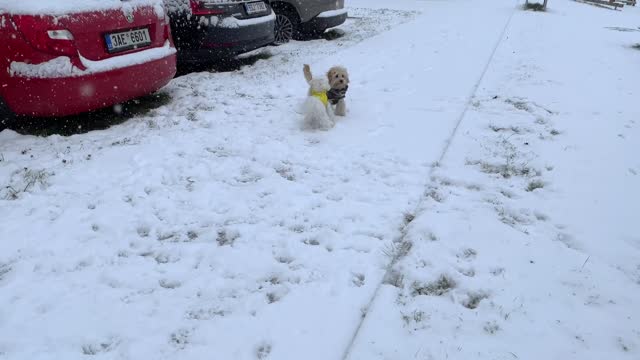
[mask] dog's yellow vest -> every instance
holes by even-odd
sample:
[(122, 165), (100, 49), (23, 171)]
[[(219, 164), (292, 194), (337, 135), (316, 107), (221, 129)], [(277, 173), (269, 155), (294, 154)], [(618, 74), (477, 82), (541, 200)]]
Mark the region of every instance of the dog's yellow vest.
[(328, 99), (327, 92), (325, 91), (322, 91), (318, 92), (311, 92), (311, 95), (317, 98), (322, 102), (325, 107), (328, 105)]

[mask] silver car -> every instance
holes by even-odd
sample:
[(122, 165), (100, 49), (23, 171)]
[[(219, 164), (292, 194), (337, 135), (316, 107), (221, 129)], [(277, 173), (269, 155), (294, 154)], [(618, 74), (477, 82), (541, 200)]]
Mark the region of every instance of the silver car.
[(275, 44), (282, 44), (294, 39), (300, 39), (320, 36), (326, 29), (338, 26), (345, 22), (347, 16), (347, 12), (344, 8), (344, 0), (270, 0), (269, 2), (276, 15)]

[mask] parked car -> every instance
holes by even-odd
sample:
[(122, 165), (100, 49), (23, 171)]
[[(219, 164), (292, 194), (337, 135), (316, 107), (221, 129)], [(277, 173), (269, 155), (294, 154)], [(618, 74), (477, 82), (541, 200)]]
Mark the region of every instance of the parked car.
[(106, 107), (151, 93), (166, 85), (176, 74), (176, 50), (173, 44), (168, 19), (165, 15), (161, 1), (147, 0), (88, 0), (81, 2), (26, 0), (0, 0), (0, 93), (0, 121), (16, 115), (24, 115), (42, 117), (65, 116)]
[(338, 26), (345, 22), (348, 14), (346, 9), (344, 9), (344, 0), (273, 0), (269, 2), (276, 14), (276, 27), (275, 44), (282, 44), (288, 42), (292, 39), (298, 39), (311, 37), (315, 37), (325, 32), (326, 29)]
[(261, 0), (165, 0), (169, 15), (178, 53), (179, 63), (201, 63), (223, 58), (232, 57), (241, 53), (250, 51), (274, 42), (275, 15), (267, 1)]

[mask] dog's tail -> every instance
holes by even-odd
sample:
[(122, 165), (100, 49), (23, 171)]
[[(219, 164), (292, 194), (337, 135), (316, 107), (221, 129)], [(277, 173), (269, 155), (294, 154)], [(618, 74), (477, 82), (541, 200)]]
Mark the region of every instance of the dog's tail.
[(309, 82), (313, 79), (310, 67), (308, 64), (304, 64), (303, 70), (304, 74), (304, 76), (307, 82)]

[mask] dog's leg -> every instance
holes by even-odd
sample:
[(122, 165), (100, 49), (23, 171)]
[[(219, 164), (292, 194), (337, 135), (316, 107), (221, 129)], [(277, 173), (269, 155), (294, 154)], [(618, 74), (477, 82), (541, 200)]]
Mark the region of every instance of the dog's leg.
[(335, 122), (335, 117), (333, 109), (331, 105), (329, 104), (328, 104), (325, 109), (326, 111), (328, 122), (329, 127), (331, 127), (335, 126), (336, 120)]
[(304, 76), (307, 82), (309, 82), (313, 79), (310, 67), (308, 64), (304, 64), (303, 68)]
[(335, 108), (335, 115), (340, 116), (346, 116), (346, 104), (344, 99), (340, 99), (337, 104)]

